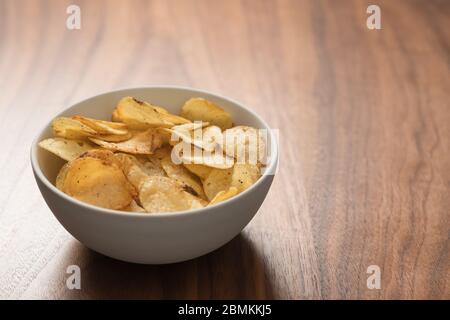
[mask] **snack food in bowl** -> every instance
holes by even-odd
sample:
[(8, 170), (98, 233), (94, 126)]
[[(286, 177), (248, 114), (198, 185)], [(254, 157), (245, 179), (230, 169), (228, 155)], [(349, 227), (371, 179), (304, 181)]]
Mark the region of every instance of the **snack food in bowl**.
[(204, 91), (174, 87), (149, 87), (121, 90), (99, 95), (76, 104), (52, 119), (33, 144), (31, 155), (33, 170), (39, 187), (48, 205), (56, 217), (70, 233), (87, 246), (101, 253), (122, 260), (141, 263), (166, 263), (186, 260), (212, 251), (230, 240), (240, 232), (256, 213), (267, 193), (273, 178), (277, 161), (277, 147), (273, 134), (262, 119), (236, 102)]
[(264, 130), (242, 125), (234, 127), (231, 115), (219, 106), (204, 98), (191, 98), (184, 103), (181, 109), (181, 115), (172, 114), (166, 108), (128, 96), (120, 99), (112, 112), (110, 120), (92, 118), (81, 115), (55, 118), (52, 123), (54, 137), (45, 139), (39, 142), (39, 146), (68, 162), (62, 166), (55, 180), (55, 186), (66, 194), (80, 200), (100, 207), (117, 210), (153, 213), (190, 210), (213, 205), (229, 199), (244, 191), (260, 178), (260, 169), (264, 164), (266, 147), (266, 135)]

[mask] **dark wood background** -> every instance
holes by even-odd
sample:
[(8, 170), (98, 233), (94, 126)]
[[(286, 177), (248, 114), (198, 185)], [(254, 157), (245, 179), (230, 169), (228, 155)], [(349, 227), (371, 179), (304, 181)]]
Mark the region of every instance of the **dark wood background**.
[[(450, 1), (302, 1), (298, 0), (164, 1), (26, 1), (0, 0), (0, 298), (262, 298), (391, 299), (450, 298), (450, 109), (449, 80)], [(188, 262), (163, 266), (134, 265), (113, 260), (86, 249), (61, 227), (46, 206), (33, 179), (29, 159), (30, 143), (40, 128), (59, 111), (77, 101), (103, 91), (147, 84), (183, 85), (206, 89), (240, 100), (267, 119), (271, 126), (280, 130), (280, 168), (268, 197), (254, 220), (237, 238), (211, 254)], [(81, 30), (70, 31), (65, 28), (66, 8), (71, 2), (81, 6), (82, 21)], [(83, 289), (70, 291), (65, 286), (67, 265), (80, 265)], [(367, 30), (366, 24), (368, 4), (378, 4), (381, 8), (382, 30)], [(368, 265), (378, 265), (381, 269), (381, 290), (369, 290), (366, 286)]]

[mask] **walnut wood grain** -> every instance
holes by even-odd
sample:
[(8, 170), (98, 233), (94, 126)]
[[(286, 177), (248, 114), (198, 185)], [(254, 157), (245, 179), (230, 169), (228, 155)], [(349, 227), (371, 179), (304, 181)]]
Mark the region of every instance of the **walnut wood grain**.
[[(450, 6), (448, 1), (305, 1), (296, 0), (186, 1), (76, 1), (82, 9), (82, 29), (70, 31), (65, 28), (66, 8), (73, 1), (1, 0), (0, 5), (0, 129), (0, 298), (152, 298), (421, 299), (450, 299), (450, 293), (450, 181), (449, 28)], [(209, 90), (243, 101), (280, 130), (280, 167), (268, 197), (254, 220), (237, 238), (213, 253), (191, 261), (165, 266), (144, 266), (119, 262), (90, 251), (70, 236), (58, 223), (44, 203), (32, 176), (29, 158), (29, 147), (36, 133), (54, 114), (78, 100), (107, 90), (147, 84), (185, 85)], [(79, 264), (82, 274), (82, 290), (68, 290), (65, 286), (67, 265)], [(376, 3), (382, 8), (382, 30), (366, 29), (366, 7)], [(366, 286), (368, 265), (379, 265), (382, 272), (381, 290), (369, 290)]]

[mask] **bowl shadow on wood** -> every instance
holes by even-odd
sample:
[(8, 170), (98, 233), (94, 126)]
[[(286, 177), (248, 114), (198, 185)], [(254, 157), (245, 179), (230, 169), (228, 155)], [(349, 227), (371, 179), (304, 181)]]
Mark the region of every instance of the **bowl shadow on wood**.
[(79, 257), (80, 261), (82, 285), (81, 290), (71, 290), (69, 298), (96, 299), (269, 299), (274, 298), (273, 288), (266, 270), (264, 258), (244, 232), (236, 237), (226, 245), (209, 254), (186, 262), (164, 265), (145, 265), (133, 264), (112, 259), (97, 253), (76, 242), (70, 250), (79, 251), (73, 254)]

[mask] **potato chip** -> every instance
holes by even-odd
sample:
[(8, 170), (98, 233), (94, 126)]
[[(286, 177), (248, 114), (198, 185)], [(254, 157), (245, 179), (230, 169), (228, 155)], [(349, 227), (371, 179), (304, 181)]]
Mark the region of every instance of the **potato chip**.
[(140, 206), (135, 200), (132, 200), (130, 204), (121, 210), (123, 211), (132, 212), (137, 212), (144, 213), (146, 212), (145, 209)]
[(120, 209), (125, 207), (130, 204), (135, 192), (133, 187), (127, 180), (120, 167), (112, 163), (108, 163), (101, 159), (86, 156), (74, 160), (68, 163), (67, 171), (63, 174), (65, 175), (64, 181), (60, 185), (63, 192), (81, 201), (102, 207), (112, 209)]
[(225, 130), (223, 134), (224, 140), (224, 145), (223, 149), (228, 156), (236, 158), (238, 163), (250, 163), (255, 164), (262, 161), (265, 161), (266, 145), (266, 137), (263, 132), (252, 127), (246, 126), (238, 126)]
[[(162, 112), (157, 108), (154, 109), (159, 113), (160, 117), (166, 121), (170, 122), (176, 125), (185, 124), (191, 123), (190, 122), (190, 120), (184, 118), (170, 113), (166, 113)], [(153, 107), (155, 107), (154, 105)]]
[(179, 142), (173, 149), (173, 155), (177, 160), (176, 164), (198, 164), (203, 165), (214, 168), (224, 169), (232, 167), (234, 163), (234, 158), (229, 157), (225, 155), (219, 150), (214, 150), (213, 152), (209, 152), (183, 142)]
[(205, 128), (201, 129), (201, 125), (199, 122), (199, 127), (192, 130), (184, 129), (194, 126), (185, 126), (187, 125), (176, 126), (172, 128), (165, 128), (161, 129), (161, 130), (171, 134), (170, 143), (172, 145), (176, 145), (180, 139), (184, 142), (195, 146), (203, 149), (207, 151), (212, 151), (222, 146), (223, 142), (223, 138), (221, 129), (216, 126), (209, 126)]
[(69, 139), (80, 139), (82, 140), (95, 135), (96, 131), (80, 122), (76, 120), (70, 118), (64, 117), (60, 117), (53, 120), (52, 125), (53, 131), (56, 136)]
[(159, 176), (165, 176), (165, 172), (160, 165), (145, 159), (141, 159), (129, 154), (122, 153), (118, 153), (113, 156), (118, 160), (122, 169), (127, 178), (133, 186), (137, 189), (139, 189), (141, 184), (150, 176), (156, 175)]
[(149, 129), (143, 132), (139, 132), (130, 139), (125, 141), (116, 143), (103, 141), (99, 139), (95, 138), (88, 138), (93, 142), (108, 150), (125, 152), (135, 154), (152, 154), (155, 149), (159, 148), (162, 144), (162, 139), (159, 133), (154, 129)]
[(132, 129), (143, 130), (150, 128), (163, 127), (171, 127), (177, 124), (188, 123), (189, 120), (170, 114), (164, 109), (136, 99), (131, 97), (126, 97), (121, 99), (113, 113), (113, 121), (120, 121), (128, 125), (128, 127)]
[(93, 149), (87, 151), (80, 155), (80, 158), (86, 157), (90, 157), (102, 160), (105, 163), (109, 165), (115, 164), (116, 165), (120, 165), (117, 161), (114, 156), (114, 153), (108, 150), (102, 149)]
[(159, 148), (155, 150), (153, 154), (149, 155), (146, 156), (146, 161), (142, 160), (145, 162), (145, 166), (146, 166), (150, 168), (154, 171), (158, 171), (162, 174), (152, 174), (154, 175), (167, 176), (162, 166), (161, 161), (162, 159), (166, 157), (170, 157), (171, 153), (171, 149), (170, 147), (166, 145)]
[(192, 98), (183, 105), (182, 109), (181, 116), (192, 121), (197, 120), (205, 121), (217, 126), (224, 130), (232, 127), (232, 119), (230, 114), (221, 108), (210, 101), (202, 98)]
[(104, 135), (98, 134), (93, 137), (94, 138), (108, 142), (122, 142), (130, 139), (133, 137), (133, 133), (131, 132), (127, 132), (126, 134), (120, 135), (111, 134), (109, 135)]
[(209, 126), (205, 128), (204, 128), (202, 132), (202, 137), (204, 145), (208, 146), (212, 146), (212, 148), (207, 149), (206, 147), (205, 150), (213, 150), (216, 146), (217, 145), (222, 146), (223, 142), (223, 135), (221, 130), (220, 127), (216, 126)]
[(205, 193), (207, 197), (210, 201), (213, 200), (216, 195), (221, 191), (230, 189), (231, 184), (231, 179), (233, 171), (233, 168), (229, 168), (227, 169), (212, 169), (210, 173), (207, 178), (203, 181), (203, 185)]
[(139, 165), (134, 164), (127, 168), (129, 169), (125, 171), (124, 172), (129, 182), (130, 182), (138, 191), (141, 186), (150, 176), (145, 173)]
[(206, 178), (210, 172), (211, 172), (212, 168), (204, 165), (198, 164), (192, 164), (184, 163), (183, 165), (191, 172), (196, 175), (200, 178), (202, 179), (206, 179)]
[(210, 124), (208, 122), (198, 121), (194, 121), (196, 122), (174, 126), (171, 128), (160, 128), (160, 130), (165, 136), (168, 143), (173, 146), (177, 144), (181, 140), (188, 142), (186, 143), (191, 143), (191, 141), (194, 137), (192, 132)]
[(161, 162), (162, 167), (166, 173), (168, 177), (173, 179), (181, 184), (186, 186), (185, 191), (186, 191), (194, 195), (204, 199), (206, 198), (201, 181), (182, 165), (177, 165), (172, 162), (170, 156), (169, 156), (162, 159)]
[(209, 206), (222, 202), (229, 199), (233, 197), (238, 193), (238, 189), (235, 187), (231, 187), (227, 190), (224, 190), (217, 193), (215, 197), (212, 199), (208, 205)]
[(50, 152), (67, 161), (73, 160), (80, 156), (83, 153), (87, 151), (98, 147), (90, 142), (77, 140), (70, 140), (63, 138), (56, 137), (43, 140), (44, 141), (39, 142), (39, 146), (44, 149)]
[(156, 149), (153, 153), (153, 154), (145, 156), (150, 160), (159, 162), (163, 159), (167, 157), (170, 157), (171, 155), (172, 150), (171, 147), (166, 145)]
[(257, 165), (247, 164), (240, 164), (236, 163), (232, 168), (226, 169), (213, 169), (203, 183), (204, 190), (207, 197), (210, 201), (221, 191), (234, 187), (237, 189), (237, 193), (241, 193), (252, 185), (259, 177), (259, 168)]
[(62, 191), (67, 172), (70, 165), (70, 162), (68, 162), (64, 164), (60, 170), (56, 178), (55, 186), (60, 190)]
[(172, 138), (172, 133), (168, 131), (164, 130), (167, 128), (157, 128), (157, 130), (160, 135), (163, 142), (163, 145), (169, 144), (172, 145), (177, 144), (171, 140)]
[(151, 176), (141, 186), (139, 190), (139, 200), (145, 210), (151, 213), (181, 211), (188, 210), (197, 208), (201, 208), (207, 205), (207, 202), (183, 190), (183, 187), (175, 181), (169, 178), (165, 177)]
[(71, 118), (80, 122), (94, 130), (99, 134), (106, 135), (127, 135), (128, 131), (126, 124), (117, 122), (113, 122), (101, 120), (94, 119), (77, 115)]
[(235, 187), (238, 189), (238, 193), (240, 193), (247, 189), (257, 181), (260, 175), (260, 170), (258, 165), (250, 164), (246, 163), (242, 164), (236, 163), (233, 168), (233, 171), (231, 179), (231, 187)]
[(153, 176), (153, 175), (160, 176), (166, 176), (166, 174), (161, 165), (161, 162), (151, 158), (145, 160), (144, 159), (140, 160), (139, 159), (141, 169), (148, 175)]

